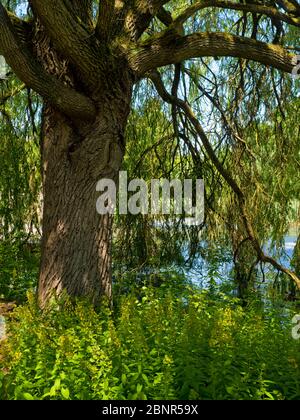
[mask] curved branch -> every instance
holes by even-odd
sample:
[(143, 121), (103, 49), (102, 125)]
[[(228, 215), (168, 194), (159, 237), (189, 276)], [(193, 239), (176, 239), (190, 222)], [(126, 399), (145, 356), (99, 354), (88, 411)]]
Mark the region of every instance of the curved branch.
[(127, 51), (128, 60), (133, 71), (140, 77), (144, 75), (149, 71), (167, 65), (179, 63), (192, 58), (208, 56), (213, 57), (234, 57), (252, 60), (278, 69), (286, 72), (291, 73), (294, 67), (293, 55), (289, 53), (281, 46), (270, 44), (247, 38), (224, 33), (212, 32), (195, 33), (187, 36), (181, 36), (177, 34), (176, 27), (165, 31), (157, 37), (154, 37), (138, 46), (134, 46)]
[(90, 84), (94, 87), (97, 86), (99, 81), (99, 72), (101, 68), (101, 61), (99, 57), (101, 57), (100, 45), (97, 46), (97, 41), (93, 33), (90, 32), (88, 27), (78, 18), (73, 15), (63, 0), (31, 0), (32, 5), (35, 12), (45, 27), (48, 34), (53, 41), (57, 50), (65, 57), (69, 59), (72, 64), (79, 70), (83, 83)]
[(0, 2), (0, 52), (5, 58), (7, 62), (21, 81), (34, 90), (55, 107), (66, 115), (72, 118), (89, 119), (94, 119), (96, 111), (93, 103), (90, 99), (70, 88), (66, 86), (60, 81), (53, 76), (49, 75), (35, 59), (25, 45), (20, 42), (15, 32), (6, 10)]
[(218, 8), (235, 10), (248, 12), (261, 14), (272, 18), (276, 18), (282, 21), (292, 25), (300, 27), (300, 18), (291, 15), (287, 15), (279, 11), (276, 7), (266, 6), (262, 4), (254, 3), (238, 3), (226, 0), (204, 0), (206, 1), (201, 1), (194, 4), (188, 8), (181, 14), (175, 19), (175, 23), (181, 24), (183, 23), (197, 12), (203, 9), (211, 7)]

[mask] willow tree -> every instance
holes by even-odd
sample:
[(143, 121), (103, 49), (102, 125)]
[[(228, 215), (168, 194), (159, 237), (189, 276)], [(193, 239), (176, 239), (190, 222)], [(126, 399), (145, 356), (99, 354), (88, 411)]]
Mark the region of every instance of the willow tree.
[[(106, 178), (117, 180), (125, 152), (124, 134), (130, 111), (133, 86), (144, 77), (158, 77), (157, 69), (198, 57), (235, 57), (255, 61), (264, 66), (269, 66), (290, 74), (295, 66), (295, 56), (289, 49), (280, 44), (282, 24), (300, 27), (300, 8), (295, 0), (260, 2), (244, 2), (213, 0), (195, 1), (189, 7), (180, 2), (164, 0), (56, 0), (29, 0), (29, 19), (23, 20), (13, 14), (0, 3), (0, 52), (19, 79), (43, 98), (44, 102), (42, 129), (43, 133), (42, 156), (44, 201), (43, 206), (43, 229), (42, 254), (39, 284), (39, 297), (41, 304), (45, 303), (53, 292), (59, 293), (63, 290), (74, 296), (87, 296), (96, 304), (103, 295), (111, 297), (111, 255), (112, 217), (108, 215), (97, 215), (95, 203), (97, 199), (96, 184), (99, 179)], [(254, 17), (252, 35), (235, 36), (225, 28), (224, 32), (205, 31), (190, 33), (186, 27), (190, 19), (199, 19), (200, 14), (208, 9), (212, 11), (225, 9)], [(267, 43), (257, 39), (261, 17), (269, 19), (279, 31), (273, 42)], [(209, 12), (200, 17), (210, 23)], [(170, 104), (173, 97), (162, 94)], [(159, 21), (159, 25), (152, 24)]]

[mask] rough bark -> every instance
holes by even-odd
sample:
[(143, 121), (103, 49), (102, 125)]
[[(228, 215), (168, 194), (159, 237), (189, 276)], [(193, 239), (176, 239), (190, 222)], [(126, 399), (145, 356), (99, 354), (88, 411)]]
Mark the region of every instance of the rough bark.
[[(96, 111), (95, 121), (71, 119), (48, 104), (44, 112), (43, 129), (42, 161), (44, 206), (43, 211), (43, 228), (42, 253), (38, 293), (40, 305), (44, 307), (53, 295), (59, 296), (63, 291), (72, 297), (85, 296), (97, 306), (103, 296), (112, 299), (111, 269), (112, 215), (99, 216), (96, 211), (96, 203), (99, 193), (96, 192), (96, 184), (102, 178), (117, 180), (125, 150), (124, 139), (124, 132), (130, 108), (132, 81), (124, 66), (122, 72), (117, 69), (111, 79), (108, 78), (99, 83), (101, 93), (95, 91), (92, 98)], [(53, 48), (43, 26), (37, 23), (36, 34), (36, 54), (47, 73), (58, 77), (71, 88), (77, 89), (76, 78), (66, 61)]]
[(99, 215), (96, 210), (96, 204), (99, 193), (95, 190), (99, 179), (108, 178), (117, 181), (125, 150), (124, 133), (130, 108), (133, 80), (128, 69), (121, 60), (110, 61), (110, 77), (99, 79), (98, 88), (91, 93), (83, 87), (69, 62), (61, 52), (56, 50), (42, 22), (37, 18), (34, 33), (34, 52), (42, 69), (50, 76), (54, 77), (68, 89), (73, 92), (81, 91), (83, 96), (89, 98), (95, 110), (95, 119), (69, 117), (46, 101), (43, 116), (41, 153), (42, 157), (43, 192), (44, 199), (43, 208), (43, 225), (42, 252), (38, 291), (39, 303), (43, 308), (53, 296), (60, 296), (63, 291), (73, 297), (79, 296), (87, 298), (97, 306), (103, 296), (111, 300), (112, 294), (111, 267), (112, 215)]
[(72, 296), (87, 296), (96, 306), (100, 301), (101, 297), (105, 296), (111, 299), (111, 258), (112, 216), (108, 215), (99, 216), (96, 211), (96, 202), (99, 195), (96, 191), (96, 184), (102, 178), (117, 180), (124, 153), (124, 130), (129, 110), (130, 88), (129, 83), (125, 90), (122, 85), (123, 96), (114, 98), (107, 94), (100, 102), (97, 118), (93, 124), (74, 125), (59, 113), (48, 108), (44, 120), (43, 165), (43, 177), (44, 199), (42, 255), (38, 295), (42, 307), (53, 294), (60, 295), (63, 290)]

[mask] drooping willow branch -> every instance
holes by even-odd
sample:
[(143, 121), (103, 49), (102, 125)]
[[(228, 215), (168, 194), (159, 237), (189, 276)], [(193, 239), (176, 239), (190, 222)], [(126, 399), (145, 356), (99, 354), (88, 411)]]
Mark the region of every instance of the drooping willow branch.
[(300, 279), (295, 273), (279, 263), (273, 258), (265, 254), (259, 242), (258, 237), (252, 224), (246, 208), (246, 200), (243, 192), (228, 170), (225, 168), (216, 155), (212, 146), (198, 119), (195, 115), (192, 109), (188, 103), (170, 94), (165, 87), (158, 71), (152, 71), (149, 76), (156, 88), (158, 93), (164, 101), (172, 105), (175, 105), (182, 110), (197, 133), (209, 158), (215, 167), (235, 194), (237, 198), (241, 215), (246, 232), (251, 243), (257, 254), (258, 260), (270, 264), (278, 270), (288, 275), (300, 291)]

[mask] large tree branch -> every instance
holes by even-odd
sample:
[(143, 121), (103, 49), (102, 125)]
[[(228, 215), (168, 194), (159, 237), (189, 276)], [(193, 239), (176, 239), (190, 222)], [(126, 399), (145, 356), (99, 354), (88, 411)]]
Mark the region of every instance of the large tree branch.
[(133, 71), (140, 77), (144, 76), (148, 71), (167, 65), (179, 63), (192, 58), (209, 56), (212, 57), (234, 57), (252, 60), (278, 69), (286, 72), (291, 73), (294, 67), (294, 56), (286, 51), (283, 47), (276, 45), (264, 43), (256, 40), (218, 32), (212, 32), (197, 33), (186, 36), (179, 36), (175, 28), (171, 28), (158, 36), (150, 39), (145, 42), (128, 49), (127, 54), (130, 65)]
[(197, 117), (188, 103), (168, 93), (163, 83), (159, 73), (154, 71), (149, 74), (149, 76), (156, 88), (158, 93), (165, 102), (178, 107), (183, 111), (198, 135), (209, 158), (217, 170), (235, 194), (237, 198), (244, 226), (250, 241), (257, 254), (259, 260), (272, 265), (277, 269), (290, 277), (300, 291), (300, 278), (292, 271), (283, 266), (271, 257), (265, 254), (259, 242), (257, 235), (253, 226), (246, 207), (246, 200), (243, 191), (234, 179), (231, 174), (223, 165), (215, 153), (205, 132)]
[(256, 3), (239, 3), (227, 0), (203, 0), (205, 1), (200, 1), (187, 8), (185, 11), (176, 18), (175, 23), (181, 24), (183, 23), (197, 12), (203, 9), (211, 7), (235, 10), (248, 12), (261, 14), (272, 18), (276, 18), (286, 23), (300, 27), (300, 15), (297, 17), (293, 15), (287, 15), (279, 11), (276, 7), (266, 6), (262, 4)]
[(45, 27), (47, 32), (54, 43), (56, 48), (64, 57), (68, 58), (73, 65), (79, 70), (83, 83), (90, 85), (93, 88), (98, 86), (99, 78), (99, 74), (101, 67), (101, 50), (99, 45), (97, 46), (97, 40), (93, 33), (90, 32), (88, 27), (78, 18), (76, 18), (70, 9), (70, 3), (68, 6), (68, 0), (30, 0), (35, 12)]
[(4, 56), (7, 62), (11, 67), (15, 73), (26, 85), (34, 90), (47, 100), (59, 110), (65, 114), (72, 118), (91, 119), (95, 118), (95, 108), (92, 101), (88, 98), (72, 89), (66, 86), (60, 81), (53, 76), (49, 75), (35, 59), (25, 45), (22, 45), (14, 31), (13, 26), (5, 9), (0, 1), (0, 54)]
[(97, 18), (96, 33), (97, 35), (100, 40), (106, 41), (110, 38), (115, 10), (115, 5), (113, 1), (111, 0), (103, 0), (99, 2), (98, 20)]

